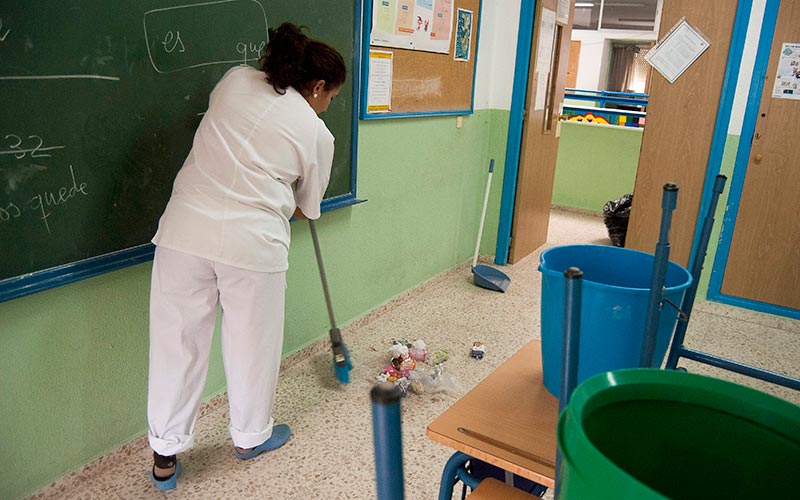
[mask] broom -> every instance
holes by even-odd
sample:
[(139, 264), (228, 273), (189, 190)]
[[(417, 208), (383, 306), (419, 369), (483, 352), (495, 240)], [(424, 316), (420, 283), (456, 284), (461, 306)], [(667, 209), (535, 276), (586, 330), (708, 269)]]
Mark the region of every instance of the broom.
[(340, 383), (347, 384), (350, 380), (349, 372), (352, 368), (349, 352), (343, 341), (340, 331), (336, 325), (331, 301), (316, 231), (314, 221), (309, 219), (309, 225), (318, 265), (327, 308), (331, 325), (329, 334), (333, 356), (334, 369), (336, 377)]

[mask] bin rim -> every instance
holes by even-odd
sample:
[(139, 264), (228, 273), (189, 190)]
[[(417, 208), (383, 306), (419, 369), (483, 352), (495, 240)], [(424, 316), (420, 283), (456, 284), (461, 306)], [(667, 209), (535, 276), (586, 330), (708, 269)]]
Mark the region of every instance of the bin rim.
[(603, 373), (589, 377), (574, 390), (569, 403), (576, 415), (582, 418), (601, 405), (622, 401), (641, 400), (654, 400), (703, 405), (756, 421), (763, 422), (764, 413), (772, 416), (772, 421), (781, 424), (775, 430), (794, 441), (800, 442), (800, 407), (780, 398), (749, 387), (713, 377), (676, 370), (664, 370), (652, 368), (626, 368)]
[[(583, 426), (577, 423), (568, 405), (561, 414), (557, 422), (557, 446), (562, 455), (564, 467), (571, 469), (571, 473), (580, 477), (582, 481), (588, 484), (598, 477), (611, 477), (617, 475), (624, 475), (634, 486), (627, 489), (636, 489), (635, 493), (645, 492), (650, 499), (670, 500), (668, 498), (630, 474), (608, 458), (593, 445), (583, 431)], [(592, 463), (592, 467), (579, 467), (572, 453), (579, 454)], [(570, 435), (565, 431), (570, 429)]]
[[(540, 254), (540, 262), (537, 268), (541, 273), (554, 277), (559, 277), (563, 276), (563, 271), (557, 271), (553, 269), (543, 268), (546, 254), (552, 250), (566, 248), (595, 248), (612, 249), (611, 252), (622, 251), (638, 254), (654, 258), (654, 254), (637, 250), (614, 246), (590, 244), (576, 244), (574, 245), (561, 245), (549, 248), (544, 251)], [(612, 290), (616, 293), (637, 295), (650, 294), (650, 287), (627, 287), (602, 283), (588, 279), (584, 277), (582, 281), (584, 287)], [(685, 281), (678, 285), (664, 288), (664, 293), (669, 294), (682, 291), (688, 289), (693, 282), (693, 278), (690, 272), (683, 266), (673, 261), (669, 260), (668, 267), (675, 267), (685, 276)]]
[[(721, 379), (674, 370), (662, 370), (655, 368), (633, 368), (616, 370), (595, 375), (582, 382), (574, 391), (567, 406), (558, 419), (557, 428), (557, 444), (565, 460), (577, 475), (589, 482), (598, 476), (614, 474), (622, 474), (644, 491), (659, 498), (666, 498), (648, 485), (640, 481), (610, 459), (592, 443), (585, 431), (584, 421), (596, 409), (611, 404), (628, 401), (661, 401), (705, 407), (767, 428), (788, 441), (800, 444), (800, 406), (758, 390)], [(581, 467), (574, 460), (575, 453), (590, 458), (594, 468)]]

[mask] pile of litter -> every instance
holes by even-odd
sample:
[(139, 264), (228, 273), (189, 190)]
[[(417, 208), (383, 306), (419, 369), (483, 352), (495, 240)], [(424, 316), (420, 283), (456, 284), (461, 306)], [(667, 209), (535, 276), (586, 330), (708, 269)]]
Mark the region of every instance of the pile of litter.
[[(410, 392), (419, 395), (427, 393), (448, 392), (458, 395), (459, 387), (447, 372), (446, 362), (449, 358), (449, 351), (442, 349), (429, 352), (424, 341), (419, 339), (412, 342), (405, 340), (394, 340), (388, 352), (391, 357), (390, 363), (386, 367), (376, 378), (376, 382), (394, 382), (401, 390), (404, 397)], [(482, 359), (485, 353), (485, 348), (483, 342), (474, 342), (472, 348), (470, 356), (478, 360)]]

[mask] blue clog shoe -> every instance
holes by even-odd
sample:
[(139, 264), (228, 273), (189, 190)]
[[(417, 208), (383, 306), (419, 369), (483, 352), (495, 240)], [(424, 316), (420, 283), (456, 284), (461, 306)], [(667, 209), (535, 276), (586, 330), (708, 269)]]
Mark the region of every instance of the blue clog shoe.
[(247, 453), (242, 453), (236, 452), (236, 457), (241, 460), (249, 460), (267, 451), (271, 451), (281, 447), (288, 441), (291, 435), (290, 427), (286, 424), (281, 424), (273, 427), (272, 433), (271, 437), (264, 442)]
[(154, 484), (159, 491), (165, 491), (175, 489), (177, 484), (177, 479), (181, 472), (181, 466), (179, 462), (176, 462), (176, 468), (174, 473), (168, 478), (163, 480), (156, 478), (155, 474), (153, 469), (151, 469), (151, 479)]

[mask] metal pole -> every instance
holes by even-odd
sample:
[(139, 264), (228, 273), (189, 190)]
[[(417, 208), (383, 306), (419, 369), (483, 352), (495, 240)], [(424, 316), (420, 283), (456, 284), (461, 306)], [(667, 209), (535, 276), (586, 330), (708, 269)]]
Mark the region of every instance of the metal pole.
[(385, 383), (374, 386), (371, 391), (376, 476), (377, 500), (404, 500), (404, 479), (402, 453), (402, 440), (400, 410), (401, 389), (392, 383)]
[(681, 357), (712, 366), (737, 373), (785, 387), (796, 390), (800, 390), (800, 380), (773, 372), (758, 368), (714, 355), (686, 348), (682, 348), (681, 353)]
[(570, 267), (564, 272), (565, 298), (562, 345), (562, 373), (561, 388), (559, 400), (559, 414), (568, 403), (569, 398), (577, 383), (579, 351), (582, 281), (583, 275), (581, 270), (575, 267)]
[(669, 182), (663, 186), (662, 211), (662, 217), (659, 238), (655, 251), (653, 271), (651, 282), (649, 300), (639, 367), (652, 368), (663, 294), (664, 285), (669, 257), (670, 245), (668, 239), (672, 216), (677, 203), (678, 186)]
[[(563, 413), (577, 384), (579, 357), (581, 308), (582, 282), (583, 274), (581, 270), (575, 267), (570, 267), (564, 272), (565, 282), (563, 331), (562, 340), (562, 369), (561, 386), (559, 396), (559, 416)], [(560, 476), (562, 457), (560, 452), (557, 448), (556, 453), (555, 480), (556, 497), (558, 497), (560, 488)]]
[(681, 308), (685, 316), (678, 324), (672, 342), (666, 365), (666, 369), (675, 369), (682, 350), (689, 319), (696, 295), (705, 258), (707, 254), (707, 249), (714, 223), (714, 216), (720, 195), (724, 188), (727, 178), (723, 175), (717, 175), (713, 189), (711, 200), (704, 222), (697, 250), (691, 270), (692, 282), (684, 297)]

